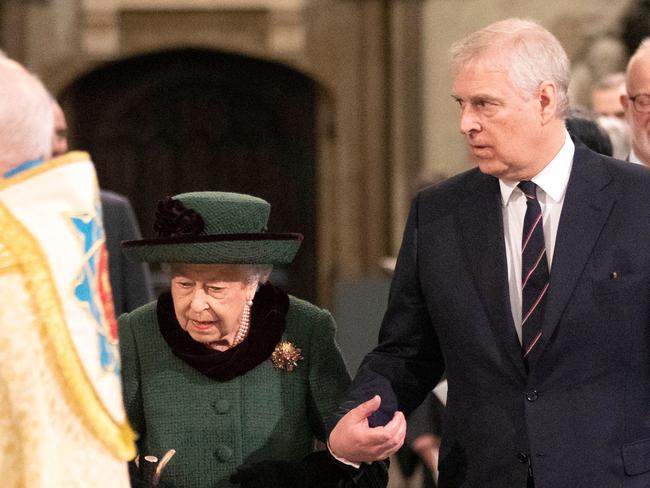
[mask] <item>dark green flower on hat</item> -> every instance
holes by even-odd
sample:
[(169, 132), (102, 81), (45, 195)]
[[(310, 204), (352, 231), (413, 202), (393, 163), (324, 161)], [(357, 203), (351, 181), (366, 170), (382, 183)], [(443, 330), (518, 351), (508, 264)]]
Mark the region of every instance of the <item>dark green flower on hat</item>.
[(156, 219), (153, 226), (159, 237), (170, 237), (188, 235), (199, 235), (204, 231), (205, 225), (200, 214), (194, 210), (187, 207), (180, 201), (167, 196), (165, 199), (159, 202), (156, 214)]

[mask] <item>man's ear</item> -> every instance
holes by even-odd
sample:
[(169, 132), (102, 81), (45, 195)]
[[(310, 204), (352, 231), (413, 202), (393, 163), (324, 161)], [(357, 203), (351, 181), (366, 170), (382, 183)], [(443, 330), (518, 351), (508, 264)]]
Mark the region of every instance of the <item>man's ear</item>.
[(540, 114), (542, 119), (542, 123), (545, 124), (555, 119), (556, 117), (558, 101), (558, 91), (556, 86), (553, 82), (545, 81), (540, 84), (537, 96), (540, 107)]
[(630, 101), (627, 95), (628, 94), (620, 94), (619, 99), (620, 103), (624, 111), (627, 113), (630, 108), (629, 105)]

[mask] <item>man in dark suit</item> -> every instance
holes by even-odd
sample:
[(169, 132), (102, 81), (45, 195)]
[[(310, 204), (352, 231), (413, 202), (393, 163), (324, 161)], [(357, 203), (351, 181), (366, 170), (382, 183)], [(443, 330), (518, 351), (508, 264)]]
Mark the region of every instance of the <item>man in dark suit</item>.
[(446, 371), (448, 393), (439, 463), (441, 488), (640, 488), (650, 486), (650, 215), (650, 170), (604, 157), (571, 140), (564, 127), (570, 64), (557, 39), (536, 23), (510, 18), (471, 34), (452, 48), (454, 73), (453, 98), (460, 104), (460, 127), (478, 167), (420, 192), (411, 207), (377, 347), (367, 355), (339, 412), (329, 436), (329, 450), (344, 463), (359, 464), (389, 456), (402, 444), (407, 415)]

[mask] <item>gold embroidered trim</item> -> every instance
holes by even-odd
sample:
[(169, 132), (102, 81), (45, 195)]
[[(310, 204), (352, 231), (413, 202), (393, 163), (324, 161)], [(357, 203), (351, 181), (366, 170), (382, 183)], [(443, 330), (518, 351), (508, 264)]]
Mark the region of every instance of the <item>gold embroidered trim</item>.
[[(33, 302), (38, 316), (43, 317), (39, 322), (39, 334), (43, 343), (48, 345), (45, 349), (48, 359), (55, 369), (55, 373), (67, 402), (82, 421), (83, 425), (99, 439), (118, 459), (129, 460), (135, 456), (135, 435), (127, 422), (119, 423), (114, 420), (95, 390), (77, 353), (64, 317), (63, 306), (60, 301), (48, 263), (37, 241), (21, 222), (15, 218), (4, 204), (0, 201), (0, 249), (6, 249), (23, 274), (28, 291), (34, 298)], [(67, 164), (67, 157), (73, 153), (52, 161), (65, 160), (59, 164)]]
[(35, 176), (50, 170), (54, 168), (78, 162), (90, 161), (90, 157), (88, 153), (81, 151), (73, 151), (49, 160), (30, 169), (20, 173), (10, 178), (3, 178), (0, 174), (0, 190), (4, 189), (22, 182)]

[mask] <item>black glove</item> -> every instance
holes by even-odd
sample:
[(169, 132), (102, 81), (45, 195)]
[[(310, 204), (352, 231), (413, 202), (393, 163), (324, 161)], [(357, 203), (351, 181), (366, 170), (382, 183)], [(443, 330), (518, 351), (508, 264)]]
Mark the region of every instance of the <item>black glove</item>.
[[(149, 487), (151, 486), (141, 479), (133, 476), (131, 476), (130, 479), (131, 487), (134, 488), (151, 488)], [(168, 485), (165, 484), (161, 482), (160, 482), (155, 486), (158, 488), (167, 488)]]
[(266, 461), (240, 465), (230, 479), (231, 483), (238, 483), (243, 488), (336, 488), (340, 479), (348, 475), (333, 463), (328, 451), (318, 451), (309, 455), (299, 462), (276, 461)]
[[(362, 466), (353, 477), (353, 484), (348, 486), (359, 488), (385, 488), (388, 483), (388, 475), (389, 461), (387, 458), (386, 460), (373, 462), (372, 464)], [(348, 488), (347, 484), (344, 488)]]
[(382, 462), (374, 463), (358, 470), (335, 460), (327, 450), (311, 453), (300, 462), (270, 461), (241, 465), (231, 477), (230, 482), (240, 484), (241, 488), (383, 488), (387, 485), (388, 477), (387, 465)]
[(298, 463), (279, 461), (265, 461), (261, 462), (241, 465), (237, 468), (235, 473), (230, 478), (230, 482), (238, 484), (243, 488), (279, 488), (284, 487), (289, 488), (293, 487), (306, 486), (306, 470)]
[[(131, 488), (150, 488), (152, 485), (148, 484), (141, 478), (140, 471), (136, 465), (133, 461), (128, 463), (129, 473), (130, 482)], [(156, 487), (159, 488), (167, 488), (167, 485), (159, 481)]]

